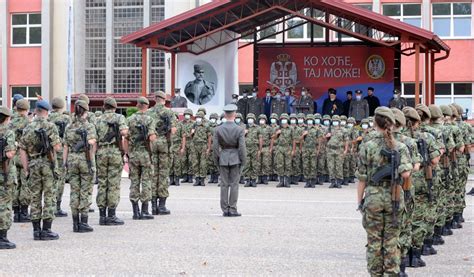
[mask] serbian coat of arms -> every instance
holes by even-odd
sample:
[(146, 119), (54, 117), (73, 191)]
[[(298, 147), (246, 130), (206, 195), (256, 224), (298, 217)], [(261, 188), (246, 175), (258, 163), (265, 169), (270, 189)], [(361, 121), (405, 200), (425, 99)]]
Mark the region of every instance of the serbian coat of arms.
[(381, 56), (377, 55), (372, 55), (367, 59), (366, 64), (366, 71), (369, 77), (373, 79), (378, 79), (382, 78), (385, 72), (385, 64), (384, 60)]
[(277, 61), (272, 62), (270, 69), (270, 80), (266, 82), (283, 92), (288, 88), (295, 88), (298, 82), (297, 77), (297, 67), (295, 62), (291, 61), (290, 55), (286, 54), (281, 54), (277, 55)]

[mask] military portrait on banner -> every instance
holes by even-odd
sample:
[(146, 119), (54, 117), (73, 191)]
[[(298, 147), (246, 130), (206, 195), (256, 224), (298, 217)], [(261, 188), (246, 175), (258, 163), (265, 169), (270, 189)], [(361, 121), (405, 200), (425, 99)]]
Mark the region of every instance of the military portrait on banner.
[(190, 81), (186, 84), (185, 89), (185, 95), (188, 100), (193, 103), (197, 105), (202, 105), (208, 103), (214, 97), (215, 93), (215, 83), (211, 81), (205, 79), (205, 72), (201, 64), (195, 64), (193, 73), (195, 77), (195, 80)]

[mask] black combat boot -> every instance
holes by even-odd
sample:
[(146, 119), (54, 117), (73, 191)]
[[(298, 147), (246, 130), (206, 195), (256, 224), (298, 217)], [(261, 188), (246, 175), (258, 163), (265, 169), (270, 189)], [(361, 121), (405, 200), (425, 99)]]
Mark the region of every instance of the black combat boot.
[(434, 245), (443, 245), (445, 243), (443, 238), (442, 237), (442, 227), (436, 226), (434, 227), (433, 244)]
[(59, 235), (56, 233), (51, 231), (52, 221), (53, 220), (43, 220), (43, 225), (42, 230), (40, 236), (42, 241), (43, 240), (55, 240), (59, 239)]
[(271, 174), (270, 177), (270, 181), (279, 181), (279, 176), (275, 174)]
[(33, 229), (33, 234), (34, 240), (41, 240), (41, 225), (40, 220), (34, 220), (36, 221), (32, 221)]
[(21, 205), (20, 208), (19, 218), (19, 222), (30, 222), (31, 220), (29, 215), (28, 214), (28, 205)]
[(316, 179), (314, 178), (313, 177), (310, 181), (311, 188), (315, 188), (316, 184)]
[(351, 183), (355, 183), (355, 176), (352, 176), (348, 178), (348, 182)]
[(20, 207), (18, 206), (13, 206), (13, 210), (14, 214), (13, 218), (13, 222), (17, 223), (20, 222)]
[(257, 180), (257, 184), (263, 184), (262, 176), (258, 176)]
[(206, 186), (205, 180), (206, 182), (206, 177), (200, 177), (200, 178), (199, 182), (200, 186)]
[(186, 174), (182, 177), (184, 178), (180, 181), (184, 183), (188, 183), (189, 181), (189, 176), (190, 175)]
[(180, 186), (180, 178), (179, 177), (175, 177), (175, 184), (176, 186)]
[(442, 236), (448, 236), (453, 235), (453, 231), (451, 229), (451, 220), (447, 221), (446, 220), (445, 224), (442, 229)]
[(158, 214), (161, 215), (169, 215), (171, 211), (166, 208), (166, 202), (167, 198), (165, 197), (160, 197), (159, 199)]
[(99, 225), (103, 226), (106, 225), (107, 225), (106, 222), (106, 208), (103, 208), (99, 207)]
[(174, 175), (170, 175), (169, 178), (169, 186), (174, 186), (175, 184), (175, 180)]
[(311, 188), (311, 179), (307, 179), (305, 184), (304, 188)]
[(453, 217), (452, 228), (453, 229), (459, 229), (463, 227), (461, 223), (461, 213), (454, 213)]
[(81, 214), (80, 219), (80, 223), (78, 224), (80, 233), (91, 232), (93, 231), (93, 228), (89, 225), (88, 224), (88, 215), (86, 214)]
[(305, 180), (304, 175), (299, 175), (299, 180), (297, 181), (302, 182), (306, 182), (306, 178)]
[(464, 223), (465, 221), (464, 216), (463, 218), (463, 213), (462, 212), (458, 214), (460, 214), (459, 222), (461, 223)]
[(426, 266), (426, 264), (421, 258), (421, 249), (417, 248), (411, 248), (410, 263), (410, 267), (417, 268)]
[(209, 183), (210, 184), (217, 183), (217, 181), (215, 181), (215, 175), (217, 174), (211, 173), (210, 176), (208, 184)]
[(474, 196), (474, 186), (473, 189), (472, 187), (470, 191), (465, 194), (469, 195)]
[(108, 211), (108, 216), (106, 219), (106, 225), (112, 226), (117, 225), (124, 225), (124, 221), (116, 217), (116, 209), (114, 208), (109, 208)]
[(329, 175), (326, 174), (322, 176), (324, 176), (324, 182), (329, 182), (330, 180), (330, 179)]
[(193, 185), (194, 186), (199, 186), (200, 184), (200, 177), (196, 177), (195, 180), (195, 181)]
[(284, 181), (284, 187), (288, 188), (292, 187), (290, 186), (291, 184), (291, 177), (289, 176), (285, 176)]
[(433, 239), (430, 237), (426, 237), (428, 238), (425, 238), (423, 243), (422, 250), (422, 255), (428, 256), (429, 255), (433, 255), (437, 254), (437, 251), (432, 247), (433, 243)]
[(298, 184), (297, 179), (297, 177), (292, 175), (292, 176), (289, 177), (289, 184), (292, 185), (296, 185)]
[(189, 179), (188, 183), (193, 183), (194, 176), (192, 175), (187, 176), (189, 177)]
[(283, 176), (279, 176), (279, 182), (276, 187), (279, 188), (284, 187), (284, 181), (285, 177)]
[(68, 214), (61, 209), (61, 201), (57, 201), (56, 204), (56, 209), (55, 216), (58, 217), (67, 217)]
[(331, 179), (329, 188), (336, 188), (337, 187), (336, 184), (336, 180), (335, 179)]
[(149, 214), (148, 209), (148, 202), (146, 201), (144, 202), (142, 202), (141, 212), (140, 215), (140, 219), (143, 220), (147, 220), (154, 219), (154, 217), (153, 216)]
[(0, 249), (12, 249), (16, 248), (16, 245), (8, 240), (7, 235), (7, 230), (0, 230)]
[(72, 217), (73, 221), (73, 232), (79, 232), (79, 214), (75, 215), (73, 213)]
[(151, 201), (152, 209), (152, 215), (158, 215), (158, 211), (157, 198), (155, 197), (153, 197)]
[(342, 185), (347, 186), (349, 185), (349, 178), (348, 177), (344, 177), (342, 184)]
[(251, 187), (251, 183), (250, 179), (246, 179), (244, 187)]
[(322, 185), (322, 182), (319, 180), (321, 179), (318, 175), (315, 179), (315, 183), (313, 184), (318, 185)]
[(132, 206), (133, 216), (133, 220), (137, 220), (140, 219), (140, 212), (139, 208), (138, 201), (132, 201), (131, 199)]
[(342, 188), (343, 180), (341, 179), (336, 179), (336, 188)]
[(265, 176), (262, 176), (262, 182), (264, 185), (268, 185), (268, 181), (269, 177), (267, 175), (263, 175)]
[(398, 275), (398, 277), (408, 277), (408, 275), (405, 271), (405, 267), (406, 269), (408, 259), (406, 257), (402, 257), (401, 260), (400, 267), (400, 271)]

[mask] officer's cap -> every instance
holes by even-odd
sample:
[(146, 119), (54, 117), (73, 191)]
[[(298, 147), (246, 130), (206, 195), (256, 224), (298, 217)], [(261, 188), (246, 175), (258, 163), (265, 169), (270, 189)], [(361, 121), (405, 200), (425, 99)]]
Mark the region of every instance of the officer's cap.
[(64, 108), (65, 104), (65, 102), (62, 98), (58, 97), (56, 97), (52, 99), (52, 107), (55, 109), (60, 109)]
[(256, 118), (254, 114), (252, 113), (248, 113), (247, 115), (247, 119), (251, 119), (250, 118), (255, 120)]
[(142, 96), (138, 98), (137, 101), (138, 104), (147, 105), (149, 105), (149, 100), (145, 97)]
[(354, 91), (356, 92), (354, 93), (358, 94), (362, 94), (362, 90), (358, 89)]
[(197, 73), (204, 73), (204, 70), (203, 70), (201, 65), (197, 64), (195, 65), (194, 66), (194, 72)]
[(104, 101), (104, 105), (108, 105), (112, 107), (117, 108), (117, 103), (115, 99), (111, 97), (107, 97)]
[(396, 108), (391, 108), (392, 111), (396, 122), (402, 126), (405, 126), (406, 124), (406, 119), (404, 113), (400, 110)]
[(337, 93), (337, 91), (333, 88), (331, 88), (328, 90), (329, 94), (333, 94), (336, 95)]
[(420, 121), (421, 119), (418, 113), (414, 108), (410, 107), (404, 107), (402, 111), (407, 119), (413, 119), (417, 121)]
[(232, 94), (232, 98), (234, 99), (238, 99), (239, 95), (237, 93), (233, 93), (235, 94)]
[(75, 104), (75, 105), (84, 109), (87, 111), (89, 111), (89, 107), (88, 103), (82, 100), (77, 100)]
[(393, 92), (395, 94), (399, 94), (402, 92), (398, 89), (394, 89)]
[(78, 100), (80, 100), (85, 101), (88, 105), (90, 102), (90, 101), (89, 97), (85, 94), (81, 94), (78, 96)]
[(446, 105), (441, 105), (440, 108), (444, 116), (452, 116), (452, 110)]
[(420, 104), (416, 105), (415, 109), (418, 111), (420, 111), (426, 114), (427, 116), (427, 117), (431, 118), (431, 114), (429, 108), (424, 104)]
[(15, 105), (17, 109), (24, 110), (28, 110), (30, 109), (30, 105), (28, 100), (23, 98), (17, 101)]
[(0, 109), (0, 114), (10, 117), (12, 116), (12, 112), (8, 108), (1, 106)]
[(36, 102), (36, 107), (37, 109), (41, 109), (49, 111), (51, 108), (49, 104), (46, 100), (41, 100)]
[(233, 112), (237, 111), (237, 106), (234, 104), (227, 104), (229, 105), (225, 105), (223, 109), (224, 112)]
[(383, 116), (387, 118), (394, 124), (395, 124), (395, 120), (393, 112), (387, 107), (377, 107), (375, 111), (375, 114), (378, 115)]
[(437, 119), (438, 118), (443, 117), (443, 114), (441, 110), (437, 105), (432, 104), (428, 107), (429, 109), (431, 114), (431, 118), (433, 119)]

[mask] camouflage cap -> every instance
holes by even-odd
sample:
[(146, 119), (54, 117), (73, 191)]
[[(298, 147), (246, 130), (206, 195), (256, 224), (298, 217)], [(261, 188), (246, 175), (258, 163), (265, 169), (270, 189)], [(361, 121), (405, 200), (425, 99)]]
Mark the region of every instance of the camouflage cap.
[(204, 118), (205, 114), (201, 111), (200, 111), (196, 113), (196, 117)]
[(321, 115), (322, 114), (316, 113), (314, 115), (315, 119), (321, 119), (322, 118)]
[(375, 110), (374, 114), (377, 115), (383, 116), (387, 118), (394, 124), (395, 124), (395, 120), (393, 112), (387, 107), (383, 107), (383, 106), (381, 107), (377, 107)]
[(254, 114), (252, 113), (248, 113), (247, 115), (247, 119), (251, 119), (250, 118), (255, 120), (256, 118)]
[(82, 100), (77, 100), (75, 103), (75, 105), (84, 109), (87, 111), (89, 111), (89, 106), (87, 102)]
[(272, 113), (270, 117), (271, 118), (278, 119), (278, 115), (276, 113)]
[(361, 124), (368, 124), (369, 123), (369, 119), (367, 118), (365, 118), (361, 120)]
[(321, 118), (324, 120), (329, 119), (330, 121), (331, 117), (329, 115), (325, 115)]
[(350, 116), (347, 120), (348, 123), (355, 123), (356, 122), (355, 118), (351, 117)]
[(418, 111), (420, 111), (426, 114), (427, 116), (427, 117), (431, 118), (431, 114), (429, 108), (424, 104), (420, 104), (416, 105), (415, 109)]
[(414, 108), (407, 106), (408, 107), (404, 107), (403, 110), (402, 110), (407, 120), (408, 119), (413, 119), (417, 121), (420, 121), (421, 119), (418, 113)]
[(333, 115), (331, 119), (333, 121), (340, 121), (340, 116), (338, 115)]
[(236, 113), (236, 118), (238, 118), (242, 119), (243, 117), (241, 113)]
[(303, 113), (298, 113), (297, 118), (299, 119), (303, 119), (307, 116)]
[(457, 117), (459, 116), (457, 109), (454, 105), (450, 104), (449, 107), (452, 111), (452, 116)]
[(297, 118), (297, 115), (295, 113), (291, 113), (289, 116), (289, 118)]
[(452, 112), (451, 108), (448, 107), (450, 106), (445, 105), (441, 105), (440, 108), (444, 116), (452, 116)]
[(207, 112), (206, 109), (204, 107), (200, 107), (198, 110), (198, 112), (203, 112), (206, 116)]
[[(0, 114), (2, 114), (6, 116), (10, 117), (12, 116), (12, 112), (10, 111), (11, 110), (3, 106), (1, 106), (0, 109)], [(17, 101), (19, 101), (18, 99)]]
[(145, 105), (149, 105), (149, 100), (145, 97), (141, 96), (143, 97), (139, 97), (137, 100), (137, 103), (140, 104)]
[(400, 110), (396, 108), (391, 108), (392, 111), (395, 118), (395, 121), (402, 126), (405, 126), (406, 124), (406, 119), (404, 113)]
[(343, 115), (341, 115), (340, 118), (341, 122), (342, 120), (346, 120), (347, 122), (347, 116)]
[(283, 113), (280, 115), (280, 119), (289, 119), (289, 115), (287, 113)]
[(65, 104), (65, 102), (62, 98), (58, 97), (56, 97), (52, 99), (52, 104), (51, 102), (53, 109), (60, 109), (64, 108)]
[(193, 115), (193, 111), (190, 109), (185, 109), (183, 114), (185, 115), (188, 114), (192, 116)]
[(314, 120), (315, 118), (316, 117), (312, 114), (308, 114), (306, 117), (307, 120)]
[(213, 119), (218, 119), (218, 117), (219, 117), (217, 113), (211, 113), (210, 115), (210, 119), (215, 118)]
[(443, 114), (439, 106), (432, 104), (428, 107), (429, 109), (431, 114), (431, 118), (434, 119), (440, 118), (443, 117)]
[(155, 96), (157, 97), (165, 100), (166, 98), (166, 94), (162, 91), (157, 91), (156, 93), (155, 91)]
[(259, 120), (263, 120), (261, 119), (267, 120), (267, 116), (264, 114), (260, 114), (258, 117)]
[(104, 101), (104, 105), (108, 105), (113, 107), (116, 108), (117, 108), (117, 104), (116, 101), (113, 97), (107, 97)]
[(28, 100), (24, 98), (17, 100), (16, 104), (15, 105), (17, 109), (24, 110), (28, 110), (30, 109), (30, 105)]
[(89, 97), (85, 94), (81, 94), (78, 96), (78, 100), (80, 100), (85, 101), (88, 105), (90, 102), (90, 101)]

